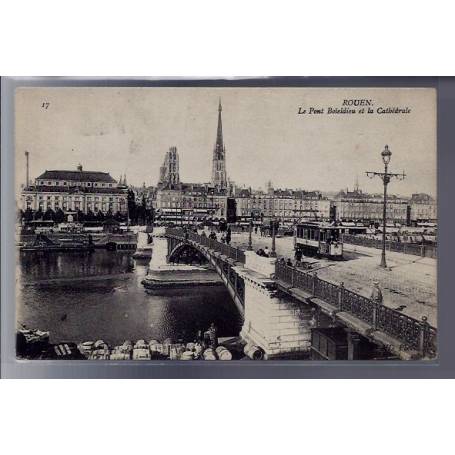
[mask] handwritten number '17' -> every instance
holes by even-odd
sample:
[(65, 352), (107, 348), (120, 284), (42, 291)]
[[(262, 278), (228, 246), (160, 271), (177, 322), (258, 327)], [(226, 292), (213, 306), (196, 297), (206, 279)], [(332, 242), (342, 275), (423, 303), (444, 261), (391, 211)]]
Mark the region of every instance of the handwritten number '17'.
[(43, 102), (41, 106), (43, 109), (48, 109), (48, 108), (50, 104), (49, 102)]

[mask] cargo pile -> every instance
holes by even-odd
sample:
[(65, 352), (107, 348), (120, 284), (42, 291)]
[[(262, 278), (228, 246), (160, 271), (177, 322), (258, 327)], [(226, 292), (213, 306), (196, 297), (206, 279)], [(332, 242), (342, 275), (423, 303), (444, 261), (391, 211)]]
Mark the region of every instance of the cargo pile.
[(77, 347), (83, 358), (91, 360), (150, 360), (165, 359), (174, 360), (232, 360), (232, 353), (225, 347), (220, 345), (215, 348), (204, 344), (198, 341), (186, 343), (174, 343), (169, 338), (161, 342), (154, 339), (148, 342), (140, 338), (135, 344), (128, 340), (121, 345), (110, 348), (102, 339), (95, 342), (89, 341), (80, 343)]
[(216, 328), (213, 323), (207, 331), (198, 333), (195, 341), (186, 343), (180, 341), (176, 343), (169, 338), (161, 342), (155, 339), (148, 341), (141, 339), (134, 342), (127, 340), (122, 344), (112, 347), (103, 340), (81, 342), (77, 345), (71, 342), (62, 342), (55, 344), (49, 343), (49, 332), (25, 329), (17, 331), (17, 354), (19, 358), (36, 359), (67, 360), (112, 360), (116, 361), (131, 360), (147, 361), (154, 360), (215, 360), (228, 361), (234, 359), (248, 358), (254, 360), (263, 360), (264, 352), (259, 347), (250, 345), (245, 346), (235, 338), (231, 339), (224, 339), (223, 344), (218, 344), (218, 338)]

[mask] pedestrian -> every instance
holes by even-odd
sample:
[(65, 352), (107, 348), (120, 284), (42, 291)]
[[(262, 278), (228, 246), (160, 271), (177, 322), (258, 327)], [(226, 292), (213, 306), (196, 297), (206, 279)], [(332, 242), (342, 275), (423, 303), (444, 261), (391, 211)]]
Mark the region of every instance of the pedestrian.
[(302, 258), (302, 252), (301, 250), (297, 248), (295, 252), (295, 256), (294, 257), (297, 263), (299, 264), (301, 262)]
[(208, 330), (204, 332), (204, 338), (203, 343), (204, 347), (206, 347), (210, 346), (210, 335), (209, 330)]
[(227, 244), (229, 245), (231, 240), (231, 229), (232, 228), (228, 227), (225, 239)]
[(373, 284), (372, 292), (370, 298), (370, 299), (379, 304), (382, 304), (383, 302), (383, 297), (382, 292), (379, 286), (379, 282), (378, 281), (374, 281)]
[(256, 235), (258, 231), (258, 226), (255, 226), (254, 231)]
[(196, 342), (194, 348), (194, 355), (195, 359), (199, 359), (203, 351), (203, 346), (200, 342)]
[(269, 250), (267, 246), (266, 245), (263, 251), (264, 251), (264, 257), (269, 257)]
[(217, 328), (213, 322), (212, 322), (208, 331), (210, 342), (210, 346), (215, 350), (218, 345)]
[(289, 257), (286, 262), (286, 265), (290, 267), (294, 266), (293, 265), (292, 261)]

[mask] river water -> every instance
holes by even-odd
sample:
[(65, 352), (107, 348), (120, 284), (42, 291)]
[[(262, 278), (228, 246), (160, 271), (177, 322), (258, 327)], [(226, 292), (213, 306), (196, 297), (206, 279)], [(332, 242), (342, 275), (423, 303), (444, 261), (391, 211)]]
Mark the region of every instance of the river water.
[(50, 331), (50, 342), (70, 341), (74, 342), (103, 340), (113, 345), (121, 343), (125, 340), (152, 339), (163, 340), (169, 337), (176, 341), (180, 339), (191, 341), (199, 329), (206, 330), (212, 321), (217, 325), (219, 336), (235, 336), (240, 333), (242, 318), (224, 286), (210, 287), (190, 287), (149, 292), (140, 284), (147, 271), (147, 261), (133, 260), (132, 253), (98, 250), (94, 252), (80, 252), (18, 253), (16, 276), (17, 282), (16, 301), (18, 328), (23, 324), (28, 328)]

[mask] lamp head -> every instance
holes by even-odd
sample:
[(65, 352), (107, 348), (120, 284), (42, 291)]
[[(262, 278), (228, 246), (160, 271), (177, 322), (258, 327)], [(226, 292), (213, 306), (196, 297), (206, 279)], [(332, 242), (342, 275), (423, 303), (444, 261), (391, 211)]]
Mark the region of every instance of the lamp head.
[(388, 145), (385, 145), (385, 149), (381, 153), (384, 164), (387, 165), (389, 164), (391, 157), (392, 154), (388, 147)]

